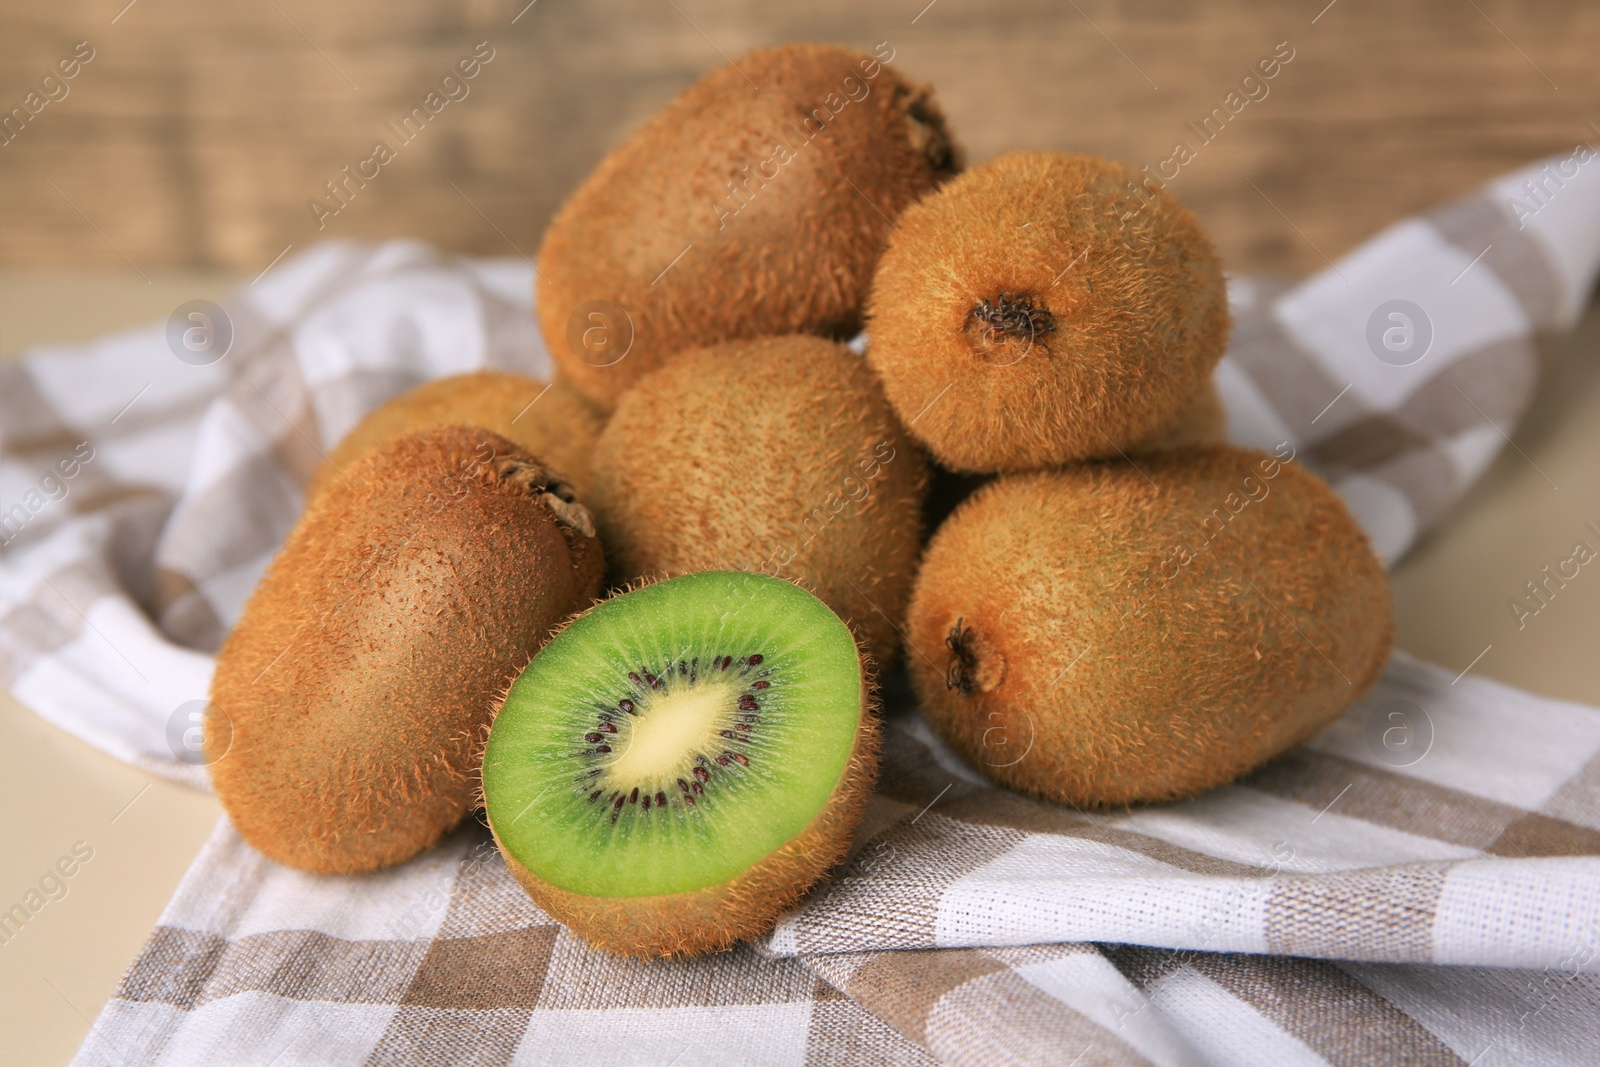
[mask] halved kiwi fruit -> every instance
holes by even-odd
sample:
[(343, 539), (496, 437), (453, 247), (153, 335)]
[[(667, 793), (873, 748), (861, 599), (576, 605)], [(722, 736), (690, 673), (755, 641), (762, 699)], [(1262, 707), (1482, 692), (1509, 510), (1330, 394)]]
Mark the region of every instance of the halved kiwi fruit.
[(842, 857), (859, 822), (875, 771), (879, 736), (861, 656), (849, 629), (823, 602), (793, 584), (763, 575), (715, 570), (654, 583), (603, 601), (567, 625), (511, 685), (488, 738), (482, 774), (487, 819), (513, 874), (541, 907), (597, 947), (636, 956), (688, 956), (719, 950), (764, 931)]

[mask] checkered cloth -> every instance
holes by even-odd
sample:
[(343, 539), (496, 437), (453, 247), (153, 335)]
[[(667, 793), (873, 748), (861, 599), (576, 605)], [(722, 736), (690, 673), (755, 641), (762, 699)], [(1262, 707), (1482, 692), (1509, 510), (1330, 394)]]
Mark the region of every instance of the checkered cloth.
[[(599, 955), (551, 922), (519, 891), (476, 824), (400, 869), (354, 878), (308, 876), (266, 862), (221, 822), (84, 1044), (78, 1064), (845, 1063), (1586, 1063), (1600, 1058), (1600, 713), (1398, 657), (1371, 696), (1318, 738), (1239, 783), (1185, 803), (1101, 816), (1045, 805), (990, 787), (931, 736), (903, 691), (891, 688), (883, 779), (849, 863), (761, 943), (692, 963), (638, 963)], [(47, 719), (123, 759), (204, 787), (192, 733), (218, 643), (302, 505), (304, 483), (323, 450), (377, 403), (423, 380), (482, 366), (548, 372), (531, 313), (527, 264), (450, 259), (413, 243), (325, 245), (281, 264), (219, 308), (81, 346), (35, 351), (0, 376), (0, 681)], [(1218, 375), (1235, 440), (1272, 447), (1286, 440), (1333, 482), (1391, 560), (1441, 516), (1492, 458), (1530, 397), (1542, 350), (1571, 328), (1600, 266), (1600, 169), (1590, 155), (1531, 168), (1429, 217), (1403, 223), (1296, 288), (1235, 280), (1236, 340)]]

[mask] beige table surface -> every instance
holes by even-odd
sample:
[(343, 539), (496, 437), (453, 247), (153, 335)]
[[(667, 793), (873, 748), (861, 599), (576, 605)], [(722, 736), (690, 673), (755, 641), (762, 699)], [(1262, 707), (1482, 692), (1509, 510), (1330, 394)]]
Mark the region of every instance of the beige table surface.
[[(18, 900), (79, 839), (94, 847), (93, 859), (71, 880), (69, 896), (48, 905), (0, 953), (0, 1064), (61, 1064), (71, 1057), (219, 814), (214, 799), (132, 770), (43, 722), (4, 693), (0, 696), (0, 909)], [(1489, 647), (1471, 670), (1543, 694), (1600, 705), (1600, 578), (1586, 570), (1520, 632), (1507, 603), (1545, 565), (1564, 559), (1579, 538), (1598, 543), (1582, 526), (1600, 516), (1600, 306), (1595, 305), (1544, 381), (1538, 399), (1508, 448), (1442, 531), (1418, 547), (1394, 573), (1401, 648), (1458, 671)], [(224, 277), (155, 276), (150, 283), (118, 276), (0, 277), (0, 359), (38, 343), (81, 339), (164, 316), (188, 299), (219, 297), (235, 283)]]

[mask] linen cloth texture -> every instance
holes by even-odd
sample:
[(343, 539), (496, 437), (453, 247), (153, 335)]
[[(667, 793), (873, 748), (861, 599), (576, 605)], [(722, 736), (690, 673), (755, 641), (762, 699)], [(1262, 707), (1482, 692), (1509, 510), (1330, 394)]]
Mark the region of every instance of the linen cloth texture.
[[(883, 776), (850, 862), (760, 944), (691, 963), (634, 963), (595, 953), (540, 913), (512, 881), (478, 825), (396, 870), (355, 878), (309, 876), (266, 862), (221, 821), (81, 1049), (77, 1064), (596, 1063), (1595, 1063), (1600, 1051), (1600, 709), (1550, 700), (1397, 656), (1374, 692), (1325, 733), (1240, 782), (1186, 803), (1100, 816), (1035, 802), (990, 786), (938, 742), (902, 696), (891, 694)], [(284, 261), (224, 304), (232, 348), (209, 366), (177, 359), (163, 323), (80, 345), (39, 349), (0, 371), (0, 681), (43, 717), (121, 759), (205, 789), (190, 732), (207, 693), (214, 651), (302, 506), (304, 485), (321, 456), (373, 406), (425, 380), (487, 366), (546, 376), (551, 366), (533, 320), (529, 263), (457, 259), (399, 240), (381, 245), (326, 244)], [(1472, 197), (1395, 226), (1301, 285), (1234, 279), (1235, 339), (1217, 375), (1234, 441), (1270, 449), (1285, 442), (1334, 484), (1390, 561), (1441, 518), (1501, 448), (1537, 384), (1541, 358), (1576, 322), (1600, 264), (1600, 168), (1584, 164), (1536, 203), (1524, 189), (1557, 160), (1509, 176)]]

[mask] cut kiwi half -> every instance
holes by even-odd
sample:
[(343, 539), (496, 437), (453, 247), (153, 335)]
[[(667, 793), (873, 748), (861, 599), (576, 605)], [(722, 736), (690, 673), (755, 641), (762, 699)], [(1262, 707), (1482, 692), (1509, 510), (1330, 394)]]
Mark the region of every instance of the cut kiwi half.
[(845, 854), (871, 789), (879, 743), (866, 666), (848, 627), (819, 599), (792, 583), (759, 574), (714, 570), (649, 584), (599, 603), (564, 627), (511, 686), (489, 734), (483, 768), (484, 800), (490, 826), (514, 876), (542, 908), (595, 946), (631, 956), (687, 956), (720, 950), (765, 931)]

